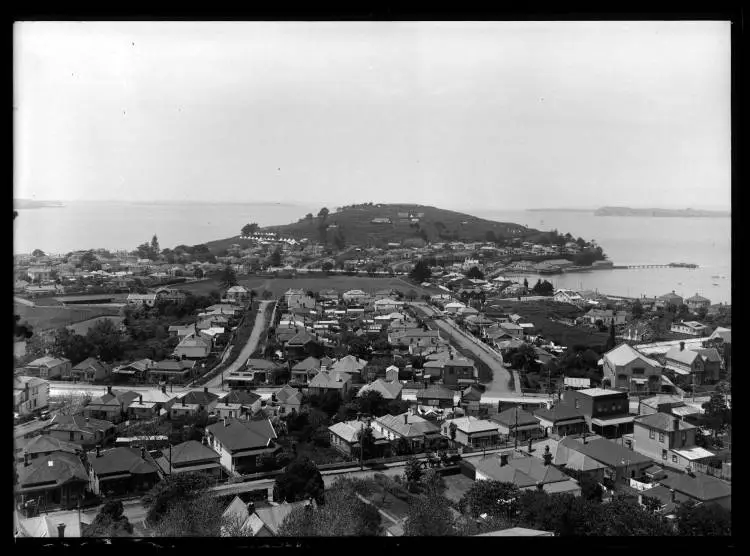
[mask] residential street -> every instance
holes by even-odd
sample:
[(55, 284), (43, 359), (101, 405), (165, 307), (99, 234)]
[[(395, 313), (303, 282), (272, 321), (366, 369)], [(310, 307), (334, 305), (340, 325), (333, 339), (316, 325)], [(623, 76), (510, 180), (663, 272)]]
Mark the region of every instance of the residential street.
[(237, 370), (241, 367), (255, 350), (262, 333), (266, 332), (265, 312), (267, 305), (273, 301), (265, 300), (260, 302), (252, 332), (247, 342), (234, 362), (224, 369), (224, 371), (205, 384), (210, 389), (217, 389), (221, 392), (223, 374), (227, 374)]

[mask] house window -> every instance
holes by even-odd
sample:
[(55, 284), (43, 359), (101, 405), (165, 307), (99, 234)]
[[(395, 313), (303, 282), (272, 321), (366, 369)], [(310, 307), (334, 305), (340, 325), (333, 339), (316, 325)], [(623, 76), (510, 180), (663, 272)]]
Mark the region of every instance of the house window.
[(664, 449), (662, 451), (662, 459), (666, 461), (667, 459), (667, 451), (668, 450)]
[(687, 441), (687, 433), (683, 431), (681, 434), (681, 440), (684, 445)]
[(664, 433), (659, 432), (659, 442), (662, 443), (664, 442)]
[(655, 437), (655, 431), (653, 429), (649, 429), (649, 437), (650, 439), (654, 439)]
[(674, 463), (678, 463), (678, 459), (677, 455), (673, 454), (672, 457), (672, 462)]
[(634, 368), (633, 370), (633, 374), (636, 375), (642, 375), (645, 373), (645, 369), (643, 368)]
[(74, 440), (74, 432), (70, 431), (72, 432), (69, 432), (69, 440), (72, 441)]
[(581, 405), (581, 401), (578, 399), (576, 399), (575, 402), (575, 409), (580, 409)]

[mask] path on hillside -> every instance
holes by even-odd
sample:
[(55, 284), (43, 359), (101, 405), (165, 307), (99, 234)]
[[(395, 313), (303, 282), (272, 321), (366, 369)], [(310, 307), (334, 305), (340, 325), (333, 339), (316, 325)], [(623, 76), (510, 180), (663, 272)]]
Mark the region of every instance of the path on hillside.
[[(508, 383), (511, 377), (509, 370), (504, 367), (502, 357), (493, 350), (478, 340), (469, 336), (450, 320), (435, 319), (431, 322), (443, 332), (448, 335), (451, 341), (460, 347), (471, 352), (476, 357), (489, 366), (493, 373), (492, 380), (486, 384), (485, 395), (497, 395), (520, 394), (520, 386), (516, 381), (514, 390), (509, 388)], [(422, 302), (415, 302), (410, 304), (427, 316), (440, 316), (440, 313), (426, 303)]]
[(35, 303), (29, 300), (16, 296), (14, 296), (14, 301), (21, 304), (31, 307), (35, 307), (36, 305)]
[(247, 342), (234, 362), (231, 364), (220, 373), (205, 384), (205, 387), (214, 388), (222, 388), (222, 378), (224, 373), (230, 373), (238, 370), (255, 351), (262, 332), (265, 332), (266, 327), (265, 316), (267, 305), (273, 301), (270, 300), (260, 301), (258, 310), (252, 332)]

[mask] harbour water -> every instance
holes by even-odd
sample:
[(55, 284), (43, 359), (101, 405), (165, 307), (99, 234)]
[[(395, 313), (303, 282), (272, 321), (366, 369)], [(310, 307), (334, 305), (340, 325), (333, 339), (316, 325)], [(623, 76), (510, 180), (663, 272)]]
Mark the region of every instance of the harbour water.
[[(483, 218), (516, 223), (543, 230), (553, 229), (589, 240), (594, 238), (616, 265), (659, 264), (682, 262), (699, 264), (699, 269), (672, 268), (633, 270), (603, 270), (540, 277), (530, 274), (528, 280), (534, 284), (538, 278), (547, 279), (559, 288), (590, 289), (622, 296), (657, 296), (673, 290), (686, 297), (699, 293), (714, 302), (731, 303), (731, 218), (596, 217), (592, 212), (538, 212), (465, 209), (470, 213)], [(70, 202), (65, 207), (21, 210), (14, 223), (14, 250), (18, 253), (41, 249), (47, 252), (62, 253), (84, 248), (133, 249), (156, 234), (162, 247), (174, 247), (179, 244), (196, 244), (237, 235), (244, 224), (254, 222), (262, 226), (292, 223), (310, 212), (315, 214), (322, 207), (302, 204), (157, 204)]]

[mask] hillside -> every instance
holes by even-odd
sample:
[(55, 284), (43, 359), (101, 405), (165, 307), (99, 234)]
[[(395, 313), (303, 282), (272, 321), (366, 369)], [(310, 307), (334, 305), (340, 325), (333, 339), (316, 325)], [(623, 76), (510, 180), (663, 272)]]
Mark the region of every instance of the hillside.
[[(540, 232), (514, 223), (497, 222), (480, 218), (467, 214), (429, 206), (409, 204), (370, 204), (344, 207), (327, 215), (325, 219), (315, 216), (310, 219), (302, 218), (294, 224), (264, 227), (262, 231), (276, 232), (284, 236), (299, 239), (305, 237), (321, 242), (324, 233), (327, 244), (334, 245), (337, 238), (347, 244), (383, 246), (390, 242), (401, 243), (408, 239), (417, 244), (425, 240), (433, 242), (448, 241), (486, 241), (489, 230), (498, 238), (526, 237)], [(236, 237), (206, 243), (211, 252), (219, 252), (235, 242), (245, 247), (246, 242)], [(373, 219), (388, 219), (390, 222), (376, 223)]]

